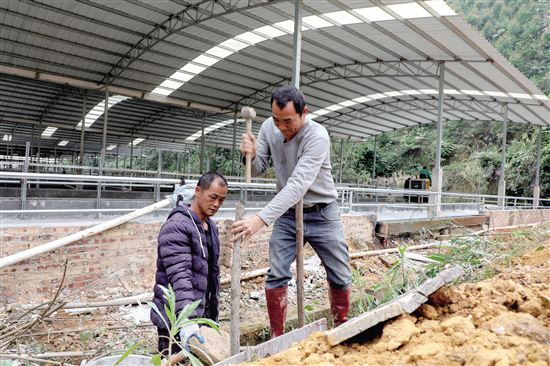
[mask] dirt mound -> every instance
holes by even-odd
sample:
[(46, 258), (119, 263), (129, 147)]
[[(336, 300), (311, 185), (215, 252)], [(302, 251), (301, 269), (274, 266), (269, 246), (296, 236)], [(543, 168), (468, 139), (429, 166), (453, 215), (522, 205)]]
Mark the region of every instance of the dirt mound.
[(467, 283), (454, 287), (442, 288), (431, 296), (428, 303), (422, 306), (416, 313), (399, 317), (385, 324), (381, 334), (375, 339), (366, 343), (351, 343), (330, 347), (321, 333), (316, 334), (285, 352), (257, 362), (253, 365), (477, 365), (538, 365), (545, 366), (550, 363), (550, 260), (550, 244), (546, 247), (515, 260), (513, 266), (503, 270), (501, 274), (489, 280), (476, 283)]

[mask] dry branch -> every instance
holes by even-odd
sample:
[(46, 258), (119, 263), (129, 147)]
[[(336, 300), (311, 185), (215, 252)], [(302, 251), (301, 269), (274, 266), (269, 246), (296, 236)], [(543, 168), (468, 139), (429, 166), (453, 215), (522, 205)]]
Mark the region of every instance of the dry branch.
[(18, 322), (14, 323), (0, 331), (0, 349), (8, 345), (26, 331), (31, 329), (35, 324), (49, 316), (64, 306), (65, 302), (58, 302), (57, 300), (62, 289), (66, 276), (68, 260), (65, 260), (62, 278), (53, 298), (46, 306), (42, 313), (32, 320), (20, 324), (19, 320), (23, 319), (30, 312), (26, 311), (24, 314), (25, 316), (18, 316)]

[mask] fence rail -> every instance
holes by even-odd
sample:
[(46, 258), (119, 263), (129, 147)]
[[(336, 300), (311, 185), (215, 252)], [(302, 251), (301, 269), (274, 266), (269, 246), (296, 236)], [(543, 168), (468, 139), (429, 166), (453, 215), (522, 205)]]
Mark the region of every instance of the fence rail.
[[(153, 200), (159, 202), (162, 189), (167, 195), (172, 189), (173, 185), (180, 183), (180, 179), (170, 178), (100, 175), (62, 174), (11, 172), (0, 172), (0, 183), (12, 185), (21, 189), (20, 197), (11, 197), (21, 201), (20, 209), (0, 210), (0, 214), (44, 214), (67, 213), (99, 213), (129, 212), (135, 208), (124, 208), (102, 207), (102, 193), (109, 189), (115, 188), (122, 191), (134, 188), (147, 188), (153, 190)], [(451, 207), (456, 209), (461, 207), (481, 211), (488, 207), (497, 207), (499, 196), (495, 195), (461, 193), (453, 192), (435, 192), (418, 190), (358, 187), (341, 185), (336, 187), (339, 194), (339, 205), (344, 212), (359, 212), (367, 209), (375, 211), (383, 207), (392, 207), (396, 209), (440, 209), (445, 210)], [(97, 187), (96, 208), (27, 209), (27, 190), (33, 185), (38, 186), (49, 185), (56, 185), (76, 188), (89, 186)], [(272, 195), (276, 194), (276, 184), (261, 182), (248, 183), (237, 181), (229, 181), (230, 192), (237, 193), (245, 200)], [(503, 209), (520, 208), (526, 209), (535, 208), (550, 208), (550, 200), (541, 199), (538, 206), (532, 197), (525, 197), (505, 196)], [(429, 202), (429, 196), (441, 195), (441, 203)], [(222, 211), (230, 211), (234, 208), (223, 208)], [(190, 180), (186, 183), (196, 183), (196, 180)]]

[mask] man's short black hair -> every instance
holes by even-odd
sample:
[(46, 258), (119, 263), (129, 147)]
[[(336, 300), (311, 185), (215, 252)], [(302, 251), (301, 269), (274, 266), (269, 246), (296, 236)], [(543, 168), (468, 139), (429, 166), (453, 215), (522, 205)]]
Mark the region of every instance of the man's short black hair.
[(227, 181), (224, 176), (219, 173), (215, 172), (207, 172), (200, 177), (197, 183), (197, 184), (201, 189), (205, 190), (209, 189), (213, 182), (217, 179), (221, 180), (220, 185), (221, 185), (225, 187), (229, 187)]
[(293, 102), (296, 112), (301, 115), (303, 113), (305, 105), (306, 105), (304, 96), (302, 92), (297, 88), (293, 86), (290, 85), (277, 88), (272, 94), (271, 101), (271, 106), (275, 100), (278, 107), (282, 109), (286, 106), (289, 101)]

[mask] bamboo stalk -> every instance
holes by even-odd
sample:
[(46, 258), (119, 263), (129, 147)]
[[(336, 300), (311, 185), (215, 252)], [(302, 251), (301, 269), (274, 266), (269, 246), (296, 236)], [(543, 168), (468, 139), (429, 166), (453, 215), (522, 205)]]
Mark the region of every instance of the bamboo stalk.
[(74, 357), (81, 357), (93, 355), (97, 352), (91, 351), (86, 352), (80, 351), (65, 351), (63, 352), (49, 352), (38, 354), (30, 355), (32, 354), (18, 354), (0, 353), (0, 357), (11, 357), (15, 356), (24, 357), (28, 357), (45, 358), (43, 359), (50, 358)]
[(156, 325), (149, 323), (143, 324), (134, 324), (126, 326), (115, 326), (97, 327), (91, 328), (76, 328), (56, 330), (45, 332), (39, 332), (19, 335), (22, 337), (31, 337), (44, 336), (56, 334), (78, 333), (87, 331), (110, 330), (115, 330), (131, 328), (137, 328), (152, 327)]
[[(358, 258), (367, 256), (371, 256), (382, 255), (382, 254), (398, 252), (400, 248), (391, 248), (387, 249), (379, 250), (366, 251), (350, 253), (350, 259)], [(413, 246), (406, 247), (407, 250), (416, 250), (430, 248), (444, 245), (441, 243), (432, 243), (430, 244), (425, 244)]]
[(33, 362), (45, 363), (51, 365), (73, 366), (77, 366), (75, 365), (64, 362), (53, 361), (49, 359), (46, 359), (14, 354), (0, 354), (0, 356), (3, 360), (16, 359)]

